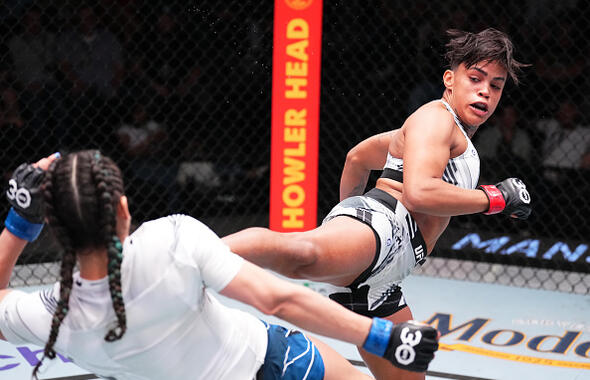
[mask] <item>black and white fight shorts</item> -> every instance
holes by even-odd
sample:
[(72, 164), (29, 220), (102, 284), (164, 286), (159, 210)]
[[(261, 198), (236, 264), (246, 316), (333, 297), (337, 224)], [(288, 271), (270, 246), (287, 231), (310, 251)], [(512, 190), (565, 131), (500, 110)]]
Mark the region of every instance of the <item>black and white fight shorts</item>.
[(363, 195), (347, 198), (334, 207), (324, 220), (323, 224), (338, 216), (348, 216), (361, 221), (370, 226), (375, 233), (376, 241), (376, 253), (372, 263), (350, 286), (342, 287), (328, 285), (329, 297), (354, 312), (370, 317), (386, 317), (393, 314), (407, 306), (399, 284), (406, 277), (417, 267), (424, 263), (427, 254), (426, 245), (415, 221), (404, 206), (388, 193), (379, 189), (374, 188)]

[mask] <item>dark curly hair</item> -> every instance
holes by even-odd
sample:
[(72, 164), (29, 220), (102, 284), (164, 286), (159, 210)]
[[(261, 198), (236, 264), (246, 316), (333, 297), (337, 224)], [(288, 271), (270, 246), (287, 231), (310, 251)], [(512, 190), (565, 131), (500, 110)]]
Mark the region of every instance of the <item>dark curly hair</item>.
[(114, 341), (120, 339), (126, 331), (126, 316), (121, 287), (121, 278), (122, 246), (116, 234), (116, 208), (120, 198), (124, 193), (124, 186), (121, 171), (113, 161), (96, 150), (86, 150), (69, 154), (53, 163), (47, 172), (42, 186), (45, 202), (45, 212), (49, 226), (63, 248), (60, 275), (60, 297), (53, 316), (50, 334), (44, 349), (44, 355), (34, 369), (33, 376), (37, 379), (37, 373), (45, 357), (52, 359), (57, 355), (54, 348), (61, 324), (69, 310), (69, 299), (72, 287), (72, 277), (77, 255), (83, 255), (97, 249), (107, 249), (108, 257), (108, 275), (111, 298), (116, 317), (115, 326), (106, 333), (105, 341)]

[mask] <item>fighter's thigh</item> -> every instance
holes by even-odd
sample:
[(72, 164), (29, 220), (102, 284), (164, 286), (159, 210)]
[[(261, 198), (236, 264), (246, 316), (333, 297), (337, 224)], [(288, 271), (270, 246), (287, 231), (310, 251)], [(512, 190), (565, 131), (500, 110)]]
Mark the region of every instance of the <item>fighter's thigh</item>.
[[(370, 354), (359, 347), (359, 352), (361, 356), (374, 376), (378, 380), (421, 380), (425, 379), (424, 373), (420, 373), (403, 370), (394, 366), (388, 361), (380, 357)], [(413, 316), (409, 307), (405, 307), (397, 312), (385, 318), (395, 323), (400, 323), (413, 319)]]
[(330, 280), (336, 278), (341, 278), (344, 285), (348, 285), (371, 264), (375, 256), (377, 243), (374, 231), (370, 226), (356, 219), (346, 216), (338, 216), (313, 230), (301, 233), (298, 237), (304, 239), (313, 246), (315, 259), (312, 265), (302, 269), (307, 278), (319, 280)]
[(324, 380), (368, 380), (373, 378), (357, 369), (346, 359), (332, 348), (317, 338), (315, 337), (307, 336), (311, 339), (318, 349), (323, 359), (325, 370)]

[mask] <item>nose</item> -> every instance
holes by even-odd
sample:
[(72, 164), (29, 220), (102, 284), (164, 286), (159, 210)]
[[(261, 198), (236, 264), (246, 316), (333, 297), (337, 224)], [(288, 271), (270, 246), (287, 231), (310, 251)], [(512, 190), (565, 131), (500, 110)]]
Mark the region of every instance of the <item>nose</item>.
[(481, 87), (478, 92), (478, 95), (487, 99), (487, 97), (488, 99), (490, 94), (489, 87), (490, 86), (485, 85)]

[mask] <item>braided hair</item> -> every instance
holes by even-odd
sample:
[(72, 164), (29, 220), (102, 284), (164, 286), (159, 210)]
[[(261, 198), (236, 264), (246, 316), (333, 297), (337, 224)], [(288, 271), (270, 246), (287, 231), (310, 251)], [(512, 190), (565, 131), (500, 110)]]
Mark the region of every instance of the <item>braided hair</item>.
[(106, 333), (105, 340), (110, 342), (120, 339), (126, 331), (126, 315), (121, 286), (122, 245), (116, 234), (116, 208), (120, 198), (124, 192), (124, 186), (121, 171), (113, 161), (96, 150), (87, 150), (69, 154), (63, 158), (54, 162), (47, 172), (42, 186), (45, 202), (45, 210), (48, 223), (55, 236), (63, 248), (60, 273), (60, 297), (53, 316), (50, 333), (44, 349), (43, 356), (34, 369), (33, 376), (37, 379), (37, 373), (45, 357), (53, 360), (56, 355), (54, 348), (60, 326), (69, 310), (69, 300), (73, 280), (72, 275), (76, 260), (76, 255), (84, 255), (99, 249), (107, 248), (108, 262), (108, 279), (111, 298), (116, 317), (115, 325)]

